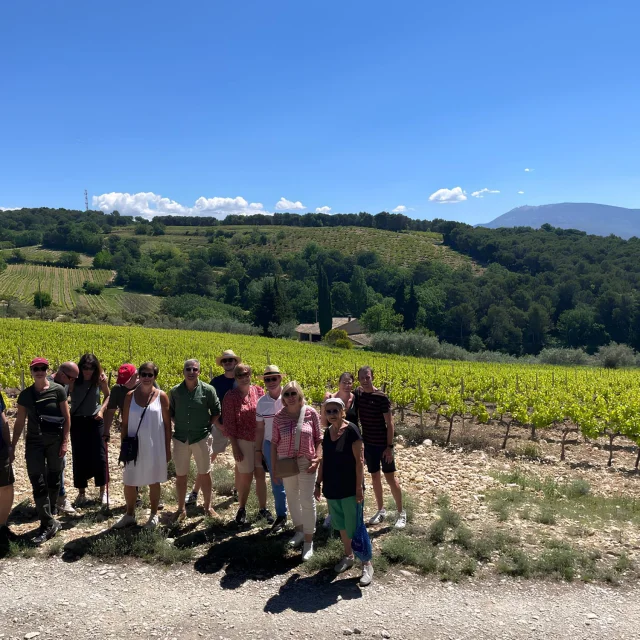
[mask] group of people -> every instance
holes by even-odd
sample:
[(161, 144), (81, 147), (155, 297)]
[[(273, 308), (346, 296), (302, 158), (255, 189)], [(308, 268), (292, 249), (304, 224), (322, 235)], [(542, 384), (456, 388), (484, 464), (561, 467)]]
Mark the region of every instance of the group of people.
[[(402, 529), (407, 523), (394, 461), (394, 425), (388, 396), (375, 386), (372, 368), (364, 365), (358, 372), (359, 388), (355, 389), (352, 373), (342, 373), (336, 393), (327, 393), (320, 411), (307, 404), (300, 384), (293, 379), (284, 384), (284, 375), (276, 365), (268, 365), (262, 372), (263, 387), (252, 383), (253, 370), (229, 349), (215, 360), (224, 372), (207, 383), (200, 379), (200, 362), (194, 358), (184, 362), (182, 382), (166, 393), (157, 386), (158, 368), (153, 362), (121, 365), (115, 386), (110, 389), (98, 358), (86, 353), (78, 363), (64, 362), (53, 375), (48, 375), (49, 363), (45, 358), (34, 358), (29, 366), (34, 383), (19, 393), (17, 415), (12, 435), (0, 403), (2, 431), (0, 442), (0, 544), (16, 538), (7, 525), (13, 499), (15, 449), (26, 423), (25, 451), (26, 465), (41, 526), (33, 539), (37, 545), (55, 536), (61, 527), (57, 513), (73, 513), (87, 502), (86, 487), (93, 478), (103, 505), (109, 506), (108, 444), (116, 411), (121, 415), (121, 453), (126, 512), (112, 527), (119, 529), (135, 525), (140, 487), (149, 486), (150, 514), (144, 527), (153, 529), (159, 525), (161, 486), (168, 478), (167, 463), (173, 458), (176, 477), (177, 511), (171, 516), (175, 523), (187, 518), (186, 505), (196, 503), (201, 491), (206, 515), (217, 516), (211, 504), (212, 490), (211, 467), (217, 456), (230, 446), (235, 462), (235, 488), (238, 504), (235, 520), (240, 527), (247, 522), (246, 506), (254, 480), (260, 516), (277, 532), (285, 528), (289, 516), (295, 530), (289, 546), (302, 549), (302, 561), (312, 558), (316, 520), (316, 502), (323, 494), (330, 510), (324, 525), (339, 531), (345, 555), (335, 568), (338, 574), (355, 564), (350, 542), (358, 526), (364, 495), (364, 464), (371, 475), (377, 510), (368, 523), (379, 524), (387, 517), (383, 499), (382, 474), (385, 478), (398, 508), (394, 526)], [(73, 506), (65, 493), (65, 468), (69, 438), (72, 446), (73, 485), (79, 491)], [(370, 561), (363, 564), (362, 585), (370, 584), (374, 573)], [(188, 494), (188, 475), (192, 456), (197, 470), (196, 483)], [(267, 471), (274, 500), (275, 517), (267, 507)]]

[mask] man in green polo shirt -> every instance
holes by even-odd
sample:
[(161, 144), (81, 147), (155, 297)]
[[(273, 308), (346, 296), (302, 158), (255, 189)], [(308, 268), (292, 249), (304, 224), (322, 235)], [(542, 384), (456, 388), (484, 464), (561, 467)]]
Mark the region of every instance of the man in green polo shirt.
[(175, 522), (186, 519), (185, 501), (187, 488), (187, 479), (191, 455), (193, 454), (203, 495), (205, 513), (213, 517), (217, 515), (211, 507), (211, 496), (212, 486), (210, 474), (211, 464), (211, 429), (214, 424), (218, 425), (221, 408), (215, 389), (210, 385), (199, 380), (200, 364), (198, 360), (190, 359), (184, 363), (184, 381), (172, 388), (170, 392), (170, 411), (174, 425), (173, 442), (173, 456), (176, 472), (176, 486), (178, 509), (173, 518)]

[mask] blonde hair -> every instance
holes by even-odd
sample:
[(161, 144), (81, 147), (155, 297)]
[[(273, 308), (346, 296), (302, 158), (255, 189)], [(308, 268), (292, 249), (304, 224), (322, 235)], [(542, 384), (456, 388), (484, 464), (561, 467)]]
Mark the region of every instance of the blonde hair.
[(300, 385), (297, 381), (293, 380), (285, 385), (282, 390), (282, 394), (290, 390), (294, 390), (297, 392), (301, 407), (305, 402), (305, 398), (304, 394)]

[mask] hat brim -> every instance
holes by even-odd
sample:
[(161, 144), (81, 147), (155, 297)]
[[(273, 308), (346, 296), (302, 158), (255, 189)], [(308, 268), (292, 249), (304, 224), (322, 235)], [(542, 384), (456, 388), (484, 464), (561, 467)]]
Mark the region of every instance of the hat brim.
[[(232, 356), (218, 356), (215, 361), (217, 366), (221, 366), (221, 361), (230, 357)], [(236, 365), (242, 363), (242, 359), (238, 356), (233, 357), (236, 361)]]
[(276, 376), (284, 377), (284, 373), (282, 372), (269, 372), (267, 373), (263, 373), (256, 376), (258, 378), (262, 379), (266, 376), (273, 376), (278, 375)]

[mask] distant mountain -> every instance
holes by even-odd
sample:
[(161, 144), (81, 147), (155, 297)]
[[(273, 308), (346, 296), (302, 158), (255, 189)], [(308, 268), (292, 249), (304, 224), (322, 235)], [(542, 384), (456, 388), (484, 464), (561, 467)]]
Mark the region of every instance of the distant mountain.
[(496, 218), (489, 223), (477, 225), (488, 228), (526, 226), (537, 228), (547, 223), (555, 227), (566, 229), (576, 229), (584, 231), (589, 234), (605, 236), (612, 234), (627, 239), (633, 236), (640, 237), (640, 209), (634, 209), (591, 203), (560, 203), (537, 206), (524, 206), (518, 207)]

